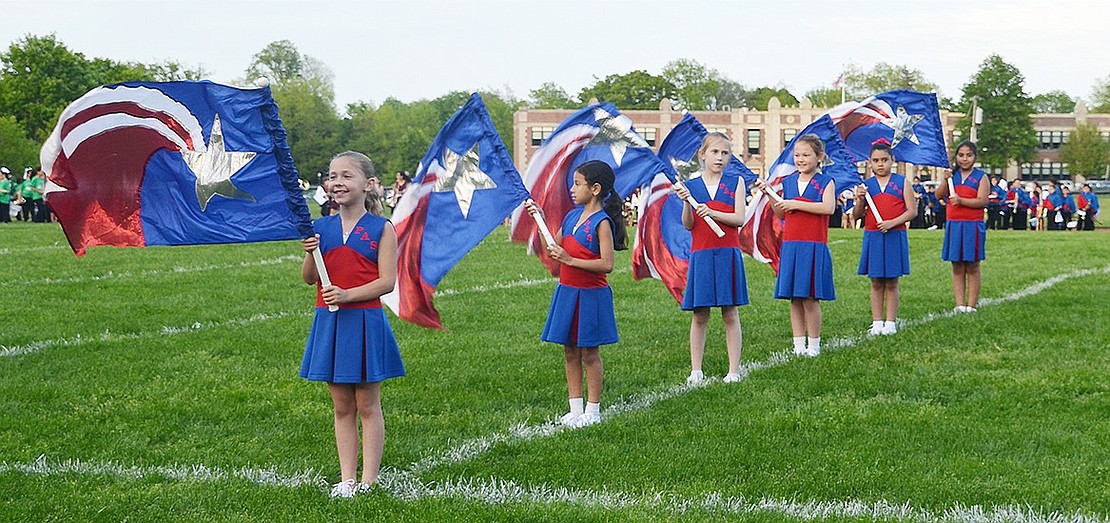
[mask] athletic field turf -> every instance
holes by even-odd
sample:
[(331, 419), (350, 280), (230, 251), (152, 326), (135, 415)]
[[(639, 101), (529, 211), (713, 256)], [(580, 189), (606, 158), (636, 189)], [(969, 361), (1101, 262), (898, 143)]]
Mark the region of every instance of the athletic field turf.
[(0, 289), (5, 303), (0, 335), (0, 520), (182, 521), (187, 520), (342, 521), (1110, 521), (1110, 234), (989, 232), (979, 313), (953, 315), (949, 265), (939, 261), (941, 232), (910, 231), (913, 274), (903, 279), (899, 333), (869, 339), (868, 279), (856, 275), (861, 232), (831, 230), (838, 300), (823, 304), (823, 354), (813, 359), (792, 356), (787, 302), (773, 300), (771, 270), (746, 258), (752, 304), (741, 309), (747, 378), (736, 384), (722, 383), (726, 362), (721, 322), (714, 316), (705, 358), (706, 385), (687, 388), (689, 320), (658, 281), (633, 282), (625, 250), (611, 276), (622, 342), (602, 348), (606, 374), (602, 424), (576, 430), (557, 428), (551, 421), (567, 409), (561, 348), (538, 341), (554, 284), (537, 261), (498, 229), (445, 278), (436, 301), (448, 332), (424, 330), (391, 317), (409, 374), (382, 385), (387, 433), (381, 488), (353, 500), (328, 500), (325, 484), (339, 480), (328, 392), (323, 385), (296, 376), (311, 317), (313, 289), (299, 281), (299, 242), (167, 248), (96, 248), (75, 259), (56, 225), (10, 224), (0, 227)]

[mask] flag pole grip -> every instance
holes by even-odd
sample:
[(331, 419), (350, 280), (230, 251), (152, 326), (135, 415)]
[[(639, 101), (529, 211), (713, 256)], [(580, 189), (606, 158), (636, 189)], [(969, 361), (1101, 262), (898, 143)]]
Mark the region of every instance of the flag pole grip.
[(867, 204), (872, 214), (876, 221), (876, 224), (880, 223), (883, 221), (882, 217), (879, 212), (872, 197), (869, 192), (865, 192), (865, 196)]
[(781, 202), (785, 200), (776, 192), (769, 186), (763, 186), (763, 191), (770, 197), (777, 202)]
[[(707, 224), (718, 237), (724, 237), (724, 232), (714, 219), (708, 216), (704, 216), (703, 218)], [(685, 201), (695, 210), (701, 204), (694, 199), (692, 195), (688, 195)], [(682, 182), (676, 182), (675, 185), (682, 187)]]
[[(534, 220), (541, 235), (543, 236), (549, 247), (553, 247), (559, 245), (545, 223), (541, 218), (539, 212), (528, 212)], [(527, 203), (535, 204), (534, 200), (529, 199)]]
[[(332, 286), (319, 246), (312, 251), (312, 255), (321, 281), (322, 286), (327, 287)], [(328, 310), (331, 312), (335, 312), (339, 309), (337, 305), (328, 305)]]
[(950, 176), (948, 179), (947, 177), (947, 181), (949, 192), (949, 198), (951, 198), (951, 196), (958, 196), (956, 193), (954, 184), (953, 180)]

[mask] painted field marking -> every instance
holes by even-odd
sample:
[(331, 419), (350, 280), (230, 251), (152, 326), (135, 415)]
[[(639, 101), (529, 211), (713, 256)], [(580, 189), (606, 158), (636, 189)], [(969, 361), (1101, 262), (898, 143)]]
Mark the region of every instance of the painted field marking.
[(0, 286), (31, 286), (61, 284), (69, 284), (155, 276), (183, 274), (230, 269), (258, 267), (278, 265), (291, 262), (299, 262), (303, 260), (303, 256), (287, 255), (280, 257), (255, 261), (234, 263), (218, 265), (212, 264), (206, 264), (188, 267), (182, 266), (166, 269), (148, 270), (135, 273), (110, 271), (99, 275), (93, 275), (62, 277), (47, 277), (16, 280), (0, 280)]

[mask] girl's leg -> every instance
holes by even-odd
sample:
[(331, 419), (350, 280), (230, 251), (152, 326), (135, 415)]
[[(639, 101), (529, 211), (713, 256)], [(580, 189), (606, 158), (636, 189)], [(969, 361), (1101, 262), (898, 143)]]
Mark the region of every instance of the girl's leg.
[(735, 306), (727, 306), (721, 308), (722, 319), (724, 324), (726, 337), (726, 344), (729, 362), (729, 374), (739, 374), (740, 363), (742, 347), (742, 329), (738, 313), (738, 308)]
[(966, 306), (966, 272), (965, 263), (961, 262), (952, 262), (952, 281), (954, 297), (957, 309)]
[(895, 321), (900, 302), (899, 278), (885, 278), (884, 292), (886, 320), (891, 322)]
[(574, 346), (564, 345), (565, 365), (565, 371), (568, 393), (568, 398), (583, 398), (583, 379), (582, 356), (582, 349)]
[(967, 306), (972, 307), (976, 307), (979, 296), (981, 287), (981, 279), (980, 262), (970, 262), (966, 264), (967, 292)]
[(820, 338), (821, 334), (821, 329), (822, 315), (820, 305), (820, 301), (816, 299), (806, 299), (801, 301), (804, 309), (804, 323), (806, 335), (811, 338)]
[(694, 308), (690, 331), (690, 346), (691, 366), (692, 374), (702, 370), (702, 365), (706, 340), (707, 327), (710, 315), (710, 310), (708, 307)]
[(363, 458), (362, 482), (373, 486), (377, 481), (384, 447), (385, 433), (384, 419), (380, 402), (380, 383), (365, 383), (358, 386), (355, 390), (355, 396), (361, 421), (363, 434), (362, 448)]
[[(598, 347), (580, 348), (581, 361), (585, 368), (587, 388), (587, 401), (590, 403), (600, 403), (603, 385), (603, 364)], [(579, 383), (581, 387), (581, 381)]]
[(870, 278), (871, 283), (870, 302), (873, 323), (874, 322), (883, 320), (882, 314), (883, 310), (883, 302), (885, 294), (885, 278)]
[(804, 305), (805, 299), (799, 298), (792, 298), (790, 304), (790, 314), (792, 335), (796, 338), (805, 336), (806, 322), (806, 309)]
[(356, 413), (357, 411), (355, 386), (350, 384), (329, 383), (328, 387), (333, 400), (335, 435), (341, 470), (341, 481), (353, 480), (357, 471), (358, 447), (358, 433)]

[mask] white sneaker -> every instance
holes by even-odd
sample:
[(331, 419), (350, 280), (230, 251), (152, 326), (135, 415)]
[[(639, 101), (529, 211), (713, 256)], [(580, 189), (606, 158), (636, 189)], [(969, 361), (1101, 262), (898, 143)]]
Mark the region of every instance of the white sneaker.
[(964, 312), (967, 313), (973, 313), (977, 312), (977, 308), (969, 306), (966, 306)]
[(882, 334), (882, 328), (883, 327), (874, 325), (866, 332), (870, 336), (876, 336)]
[(890, 323), (881, 327), (878, 334), (883, 335), (891, 335), (897, 332), (896, 324)]
[(812, 357), (816, 357), (820, 355), (820, 349), (815, 348), (811, 349), (807, 348), (804, 353), (805, 356)]
[(807, 351), (805, 347), (801, 347), (795, 346), (793, 350), (793, 353), (798, 356), (807, 355)]
[(967, 312), (965, 306), (955, 306), (953, 310), (956, 314)]
[(728, 383), (734, 383), (739, 382), (744, 378), (743, 374), (739, 373), (728, 373), (723, 377), (723, 382)]
[(560, 417), (559, 422), (563, 425), (569, 427), (575, 427), (578, 419), (582, 414), (578, 414), (571, 412), (569, 412)]
[(705, 381), (705, 377), (703, 371), (699, 370), (691, 372), (686, 381), (688, 385), (695, 385), (700, 384)]
[(329, 498), (342, 498), (340, 499), (352, 498), (356, 495), (357, 487), (356, 480), (352, 478), (333, 485), (333, 487), (329, 494)]
[(584, 413), (575, 419), (574, 425), (571, 426), (574, 428), (579, 428), (584, 427), (598, 423), (601, 421), (600, 415), (592, 413)]

